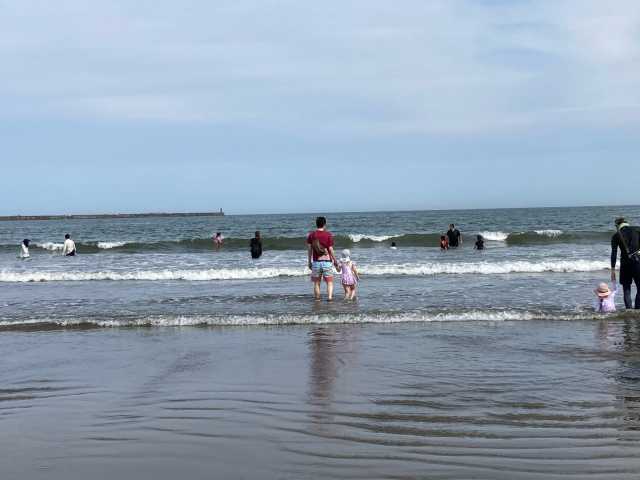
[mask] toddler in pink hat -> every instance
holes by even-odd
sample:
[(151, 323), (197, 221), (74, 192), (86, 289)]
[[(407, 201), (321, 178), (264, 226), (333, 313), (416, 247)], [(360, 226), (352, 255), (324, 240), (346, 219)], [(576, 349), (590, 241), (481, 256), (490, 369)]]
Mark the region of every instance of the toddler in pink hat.
[(597, 299), (595, 305), (595, 311), (611, 312), (616, 310), (615, 305), (615, 296), (617, 292), (617, 285), (615, 281), (613, 281), (614, 288), (612, 292), (606, 283), (601, 283), (595, 288), (594, 292), (598, 298)]

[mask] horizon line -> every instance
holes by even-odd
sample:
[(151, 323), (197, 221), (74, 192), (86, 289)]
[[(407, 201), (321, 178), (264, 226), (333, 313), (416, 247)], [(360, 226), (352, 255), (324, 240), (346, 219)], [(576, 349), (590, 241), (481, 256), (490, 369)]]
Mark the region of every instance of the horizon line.
[[(90, 216), (112, 218), (136, 218), (137, 215), (146, 217), (181, 216), (242, 216), (265, 215), (322, 215), (318, 212), (297, 212), (275, 213), (242, 213), (238, 214), (228, 213), (225, 211), (223, 215), (219, 214), (215, 215), (211, 213), (202, 211), (204, 212), (160, 212), (138, 213), (80, 213), (69, 215), (38, 215), (34, 214), (30, 215), (0, 215), (0, 218), (5, 218), (12, 217), (19, 221), (21, 217), (58, 217), (53, 219), (65, 219), (62, 217), (72, 217), (70, 220), (74, 219), (73, 217), (89, 217)], [(325, 215), (330, 214), (386, 213), (428, 212), (459, 211), (505, 210), (561, 209), (594, 208), (607, 208), (618, 207), (623, 208), (636, 207), (640, 208), (640, 205), (631, 204), (625, 205), (616, 204), (612, 205), (589, 205), (567, 206), (540, 206), (518, 207), (499, 207), (477, 208), (443, 208), (421, 209), (391, 210), (363, 210), (341, 211), (328, 211), (323, 213)], [(74, 218), (77, 219), (88, 219), (86, 218)]]

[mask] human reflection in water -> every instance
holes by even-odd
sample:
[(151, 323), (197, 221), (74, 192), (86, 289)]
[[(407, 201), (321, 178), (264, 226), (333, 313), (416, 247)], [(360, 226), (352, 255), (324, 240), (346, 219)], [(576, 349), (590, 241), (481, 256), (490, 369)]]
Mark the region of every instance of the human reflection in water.
[(624, 351), (627, 353), (621, 363), (623, 368), (619, 376), (623, 381), (631, 382), (635, 384), (634, 389), (636, 398), (635, 401), (640, 403), (640, 398), (637, 397), (640, 395), (640, 326), (638, 320), (625, 320), (622, 326), (622, 337)]
[(322, 328), (314, 329), (309, 332), (310, 362), (308, 404), (318, 407), (319, 413), (311, 415), (315, 418), (320, 419), (332, 419), (328, 414), (334, 393), (335, 383), (338, 376), (337, 353), (337, 340), (335, 334), (332, 330)]
[(626, 420), (625, 424), (627, 430), (633, 430), (637, 431), (640, 427), (640, 322), (635, 319), (625, 321), (622, 327), (623, 341), (625, 356), (620, 360), (621, 367), (618, 379), (621, 385), (621, 391), (627, 410)]
[(634, 319), (632, 320), (630, 319), (625, 321), (622, 327), (623, 339), (625, 350), (630, 351), (636, 352), (640, 353), (640, 328), (639, 321)]
[(356, 367), (358, 355), (357, 327), (349, 326), (336, 329), (322, 327), (313, 329), (309, 333), (310, 362), (309, 381), (308, 404), (314, 407), (311, 417), (317, 420), (333, 420), (332, 412), (332, 402), (336, 389), (336, 383), (340, 373), (340, 369), (348, 370)]
[(625, 420), (623, 430), (638, 430), (640, 426), (640, 382), (640, 321), (636, 319), (626, 319), (621, 322), (601, 322), (599, 329), (599, 336), (607, 348), (616, 352), (617, 365), (615, 377), (617, 387), (616, 397), (624, 403), (626, 411), (622, 414)]

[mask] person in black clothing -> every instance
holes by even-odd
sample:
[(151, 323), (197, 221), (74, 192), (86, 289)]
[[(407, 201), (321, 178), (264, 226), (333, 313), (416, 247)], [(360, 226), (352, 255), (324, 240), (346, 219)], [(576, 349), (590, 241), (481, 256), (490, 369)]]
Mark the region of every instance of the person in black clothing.
[(250, 241), (250, 249), (252, 258), (257, 259), (258, 257), (259, 259), (262, 254), (262, 244), (259, 231), (255, 231), (255, 236)]
[(615, 224), (618, 231), (611, 239), (611, 277), (612, 281), (616, 282), (615, 268), (617, 257), (617, 251), (619, 247), (621, 252), (620, 259), (620, 283), (623, 288), (625, 308), (632, 309), (631, 292), (631, 285), (634, 281), (637, 289), (634, 308), (640, 310), (640, 263), (633, 262), (628, 256), (627, 249), (631, 253), (637, 252), (640, 248), (640, 227), (634, 226), (630, 226), (624, 217), (619, 217), (615, 219)]
[(485, 243), (482, 236), (480, 235), (477, 236), (477, 241), (475, 242), (474, 249), (477, 250), (482, 250), (486, 249)]
[(462, 237), (458, 229), (455, 228), (453, 224), (450, 224), (450, 226), (449, 231), (445, 232), (448, 237), (449, 242), (448, 242), (450, 247), (458, 247), (459, 243), (462, 244)]

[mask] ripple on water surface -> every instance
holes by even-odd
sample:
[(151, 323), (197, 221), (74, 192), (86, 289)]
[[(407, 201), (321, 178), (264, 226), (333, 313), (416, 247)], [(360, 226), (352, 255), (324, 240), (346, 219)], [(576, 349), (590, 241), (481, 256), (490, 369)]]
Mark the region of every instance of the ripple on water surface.
[(605, 321), (459, 322), (429, 324), (148, 328), (9, 332), (1, 338), (3, 387), (0, 391), (0, 438), (5, 456), (0, 468), (2, 478), (109, 477), (143, 472), (151, 478), (299, 478), (484, 478), (488, 479), (581, 478), (631, 479), (640, 476), (640, 330), (635, 319)]

